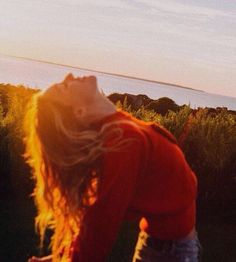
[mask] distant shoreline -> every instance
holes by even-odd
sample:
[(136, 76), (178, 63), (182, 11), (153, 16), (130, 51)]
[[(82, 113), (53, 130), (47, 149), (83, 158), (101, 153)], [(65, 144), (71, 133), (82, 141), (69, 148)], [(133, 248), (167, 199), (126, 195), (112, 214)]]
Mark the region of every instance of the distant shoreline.
[(40, 60), (29, 58), (17, 56), (2, 54), (0, 54), (2, 56), (9, 57), (17, 59), (26, 60), (42, 63), (43, 63), (60, 66), (65, 67), (82, 70), (89, 71), (102, 74), (109, 75), (126, 78), (131, 79), (148, 82), (153, 83), (155, 83), (175, 87), (186, 89), (199, 92), (206, 93), (206, 92), (202, 90), (189, 87), (176, 84), (168, 83), (160, 81), (153, 80), (142, 78), (137, 77), (133, 76), (129, 76), (115, 73), (110, 73), (102, 71), (90, 69), (88, 68), (84, 68), (68, 65), (63, 64), (59, 63), (51, 62)]

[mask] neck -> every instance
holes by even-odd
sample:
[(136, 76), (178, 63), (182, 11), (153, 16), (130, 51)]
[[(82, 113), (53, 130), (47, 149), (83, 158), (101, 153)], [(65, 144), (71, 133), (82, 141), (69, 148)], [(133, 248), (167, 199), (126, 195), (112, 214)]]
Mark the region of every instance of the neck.
[(90, 104), (91, 105), (87, 105), (86, 115), (83, 116), (85, 117), (87, 122), (91, 123), (95, 121), (98, 121), (104, 117), (105, 117), (116, 112), (116, 108), (114, 104), (108, 99), (105, 96), (101, 95), (96, 98), (95, 102)]
[(94, 118), (98, 120), (108, 115), (112, 114), (116, 112), (116, 108), (114, 104), (112, 104), (108, 99), (104, 99), (106, 100), (100, 103), (97, 103), (95, 107), (92, 108), (94, 108), (93, 111)]

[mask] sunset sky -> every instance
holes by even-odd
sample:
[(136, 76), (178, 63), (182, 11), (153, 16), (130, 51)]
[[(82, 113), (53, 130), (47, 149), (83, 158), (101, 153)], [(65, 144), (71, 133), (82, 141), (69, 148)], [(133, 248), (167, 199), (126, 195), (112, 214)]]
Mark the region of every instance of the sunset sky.
[(91, 0), (0, 0), (0, 53), (10, 55), (23, 57), (101, 71), (126, 75), (187, 86), (213, 93), (236, 97), (236, 0), (227, 1), (223, 0), (120, 0), (109, 1), (101, 0), (96, 1)]

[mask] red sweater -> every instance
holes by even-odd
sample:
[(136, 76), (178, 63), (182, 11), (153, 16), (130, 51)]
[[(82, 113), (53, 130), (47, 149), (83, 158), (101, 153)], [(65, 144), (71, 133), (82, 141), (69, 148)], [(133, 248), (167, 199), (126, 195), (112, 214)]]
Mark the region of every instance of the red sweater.
[[(141, 121), (122, 111), (118, 111), (99, 122), (98, 127), (105, 123), (110, 123), (111, 121), (128, 120), (136, 123), (137, 127), (121, 123), (119, 125), (123, 130), (123, 139), (132, 138), (136, 139), (123, 149), (117, 152), (109, 152), (104, 154), (102, 161), (102, 170), (97, 199), (95, 203), (87, 210), (80, 233), (75, 242), (72, 257), (72, 262), (101, 262), (105, 261), (115, 241), (123, 220), (127, 219), (142, 220), (139, 227), (151, 235), (163, 239), (176, 239), (181, 238), (187, 235), (195, 225), (195, 206), (197, 182), (194, 174), (187, 163), (182, 152), (176, 143), (174, 138), (170, 133), (154, 124)], [(112, 137), (108, 143), (112, 142)]]

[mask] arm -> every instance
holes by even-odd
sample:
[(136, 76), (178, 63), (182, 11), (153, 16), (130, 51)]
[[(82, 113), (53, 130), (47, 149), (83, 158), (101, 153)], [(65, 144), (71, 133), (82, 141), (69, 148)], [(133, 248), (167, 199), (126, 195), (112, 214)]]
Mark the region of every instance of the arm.
[(52, 255), (48, 255), (50, 256), (40, 257), (42, 258), (36, 257), (34, 257), (34, 256), (29, 259), (28, 258), (28, 262), (52, 262)]
[(72, 262), (100, 262), (105, 261), (116, 239), (120, 226), (134, 194), (137, 180), (142, 168), (144, 158), (143, 157), (144, 150), (142, 138), (136, 134), (128, 134), (132, 139), (135, 135), (138, 140), (132, 143), (120, 152), (109, 152), (104, 155), (102, 172), (97, 201), (86, 212), (80, 233), (75, 242), (72, 257)]

